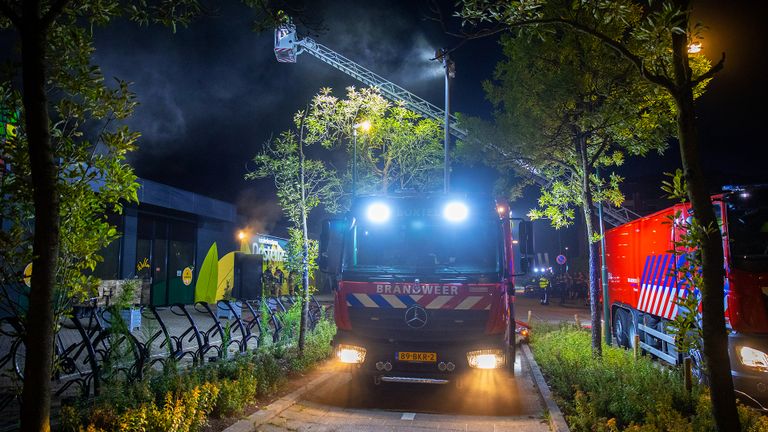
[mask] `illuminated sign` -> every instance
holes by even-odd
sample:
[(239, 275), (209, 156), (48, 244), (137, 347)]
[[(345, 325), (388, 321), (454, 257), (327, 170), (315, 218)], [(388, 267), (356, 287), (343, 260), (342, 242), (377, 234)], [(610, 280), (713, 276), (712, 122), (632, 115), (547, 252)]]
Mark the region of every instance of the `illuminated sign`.
[(259, 235), (252, 244), (251, 250), (256, 254), (259, 254), (263, 256), (265, 261), (278, 262), (284, 262), (286, 259), (288, 241), (284, 239)]

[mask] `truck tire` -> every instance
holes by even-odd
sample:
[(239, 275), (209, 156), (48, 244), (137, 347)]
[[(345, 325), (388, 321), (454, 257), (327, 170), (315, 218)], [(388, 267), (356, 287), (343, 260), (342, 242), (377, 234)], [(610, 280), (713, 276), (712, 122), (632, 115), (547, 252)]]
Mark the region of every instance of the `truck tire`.
[(693, 380), (699, 383), (704, 385), (709, 386), (709, 376), (707, 372), (704, 367), (704, 363), (702, 354), (700, 350), (693, 348), (688, 353), (691, 359), (691, 369)]
[(621, 308), (617, 308), (614, 313), (613, 320), (613, 328), (616, 339), (618, 345), (625, 348), (630, 348), (631, 344), (630, 337), (630, 317), (626, 310)]

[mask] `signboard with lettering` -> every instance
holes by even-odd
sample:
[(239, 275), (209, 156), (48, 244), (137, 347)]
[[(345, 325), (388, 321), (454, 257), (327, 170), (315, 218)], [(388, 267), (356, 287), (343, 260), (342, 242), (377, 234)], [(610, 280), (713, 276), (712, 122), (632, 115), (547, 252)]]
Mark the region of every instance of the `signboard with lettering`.
[(267, 261), (274, 262), (281, 262), (285, 261), (286, 257), (288, 243), (287, 239), (260, 234), (254, 237), (251, 249), (253, 253), (262, 255), (265, 262)]

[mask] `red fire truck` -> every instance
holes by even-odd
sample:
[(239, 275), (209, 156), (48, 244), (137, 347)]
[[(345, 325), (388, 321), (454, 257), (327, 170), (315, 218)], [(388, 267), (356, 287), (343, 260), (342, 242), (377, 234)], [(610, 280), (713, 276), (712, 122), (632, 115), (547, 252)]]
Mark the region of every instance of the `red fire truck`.
[[(669, 321), (681, 312), (677, 300), (688, 295), (698, 295), (698, 290), (688, 290), (676, 270), (682, 266), (686, 257), (684, 251), (674, 252), (673, 241), (680, 239), (685, 220), (693, 215), (689, 204), (679, 204), (607, 231), (606, 236), (606, 259), (613, 330), (618, 344), (627, 347), (633, 346), (636, 334), (642, 349), (672, 364), (677, 364), (684, 355), (676, 351), (672, 332), (667, 329)], [(712, 204), (722, 232), (725, 261), (725, 295), (724, 302), (729, 342), (729, 353), (734, 384), (740, 399), (764, 409), (768, 408), (768, 186), (729, 186), (722, 193), (712, 197)], [(702, 364), (699, 351), (685, 354), (691, 355), (695, 372), (703, 381), (707, 376), (698, 366)], [(670, 217), (677, 218), (676, 223), (671, 223)]]
[[(356, 199), (346, 217), (326, 222), (320, 240), (320, 268), (331, 277), (335, 293), (334, 313), (338, 331), (334, 341), (336, 356), (341, 362), (354, 365), (361, 376), (372, 377), (374, 383), (391, 382), (442, 384), (459, 380), (463, 372), (475, 369), (508, 369), (514, 373), (515, 358), (513, 296), (514, 256), (532, 250), (530, 222), (510, 220), (508, 203), (475, 197), (436, 194), (432, 195), (367, 196)], [(519, 259), (516, 267), (520, 270), (527, 268), (527, 259)], [(512, 242), (512, 228), (519, 232), (520, 242)]]

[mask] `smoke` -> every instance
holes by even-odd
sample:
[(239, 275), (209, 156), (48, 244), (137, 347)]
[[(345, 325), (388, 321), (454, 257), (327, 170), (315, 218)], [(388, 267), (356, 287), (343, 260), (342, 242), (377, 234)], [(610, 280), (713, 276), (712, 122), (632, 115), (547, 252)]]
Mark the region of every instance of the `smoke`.
[(286, 230), (282, 223), (283, 215), (282, 209), (272, 193), (265, 193), (264, 189), (247, 188), (240, 192), (236, 201), (237, 211), (241, 218), (241, 224), (245, 230), (251, 234), (263, 233), (266, 234), (271, 234), (277, 231), (278, 235)]
[(316, 40), (387, 79), (426, 98), (434, 97), (439, 98), (442, 82), (438, 80), (443, 70), (438, 61), (431, 61), (437, 48), (441, 46), (433, 35), (428, 33), (418, 11), (394, 13), (390, 4), (385, 2), (373, 3), (333, 4), (324, 11), (327, 27), (331, 30)]

